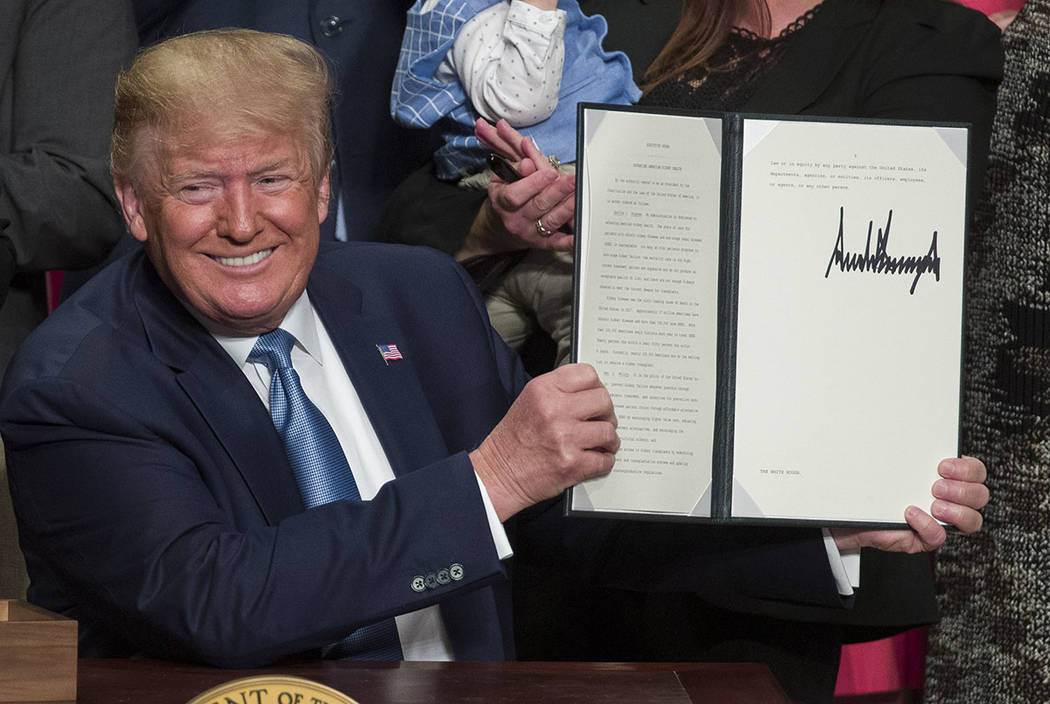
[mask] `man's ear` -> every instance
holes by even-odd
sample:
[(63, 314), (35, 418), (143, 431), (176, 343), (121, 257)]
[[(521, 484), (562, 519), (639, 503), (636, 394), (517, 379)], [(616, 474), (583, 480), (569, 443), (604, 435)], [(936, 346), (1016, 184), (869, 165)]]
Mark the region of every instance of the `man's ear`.
[(326, 172), (318, 185), (317, 204), (317, 214), (319, 223), (323, 222), (327, 217), (329, 209), (329, 204), (331, 197), (330, 176), (330, 172)]
[(146, 229), (143, 210), (144, 204), (137, 194), (136, 189), (130, 180), (121, 178), (114, 178), (114, 189), (121, 206), (121, 210), (128, 229), (135, 238), (141, 242), (146, 242), (148, 234)]

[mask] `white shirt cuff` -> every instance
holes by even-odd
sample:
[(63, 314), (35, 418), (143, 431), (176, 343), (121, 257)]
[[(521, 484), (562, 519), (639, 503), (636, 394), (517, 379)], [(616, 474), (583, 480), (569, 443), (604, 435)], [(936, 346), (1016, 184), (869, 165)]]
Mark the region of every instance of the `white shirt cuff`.
[(481, 479), (475, 471), (475, 476), (483, 502), (493, 541), (499, 559), (504, 560), (514, 555), (503, 525), (499, 520), (486, 489)]
[(839, 550), (828, 528), (822, 528), (824, 541), (829, 563), (838, 593), (842, 596), (851, 596), (854, 592), (854, 588), (860, 587), (860, 549)]

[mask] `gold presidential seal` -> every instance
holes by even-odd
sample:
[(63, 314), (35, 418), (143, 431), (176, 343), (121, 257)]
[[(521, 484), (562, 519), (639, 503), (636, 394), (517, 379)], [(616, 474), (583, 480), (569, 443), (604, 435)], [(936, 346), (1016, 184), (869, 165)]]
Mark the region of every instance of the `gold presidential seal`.
[(234, 680), (215, 687), (190, 700), (187, 704), (358, 704), (356, 701), (329, 687), (306, 679), (285, 675), (262, 675)]

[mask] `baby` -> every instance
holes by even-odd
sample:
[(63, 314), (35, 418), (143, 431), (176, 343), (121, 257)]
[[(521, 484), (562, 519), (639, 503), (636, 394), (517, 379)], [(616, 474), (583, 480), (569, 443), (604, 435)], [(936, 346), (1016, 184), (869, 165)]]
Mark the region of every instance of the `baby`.
[[(445, 144), (435, 154), (438, 178), (484, 189), (493, 174), (486, 168), (488, 152), (473, 133), (478, 116), (493, 122), (504, 119), (535, 142), (555, 164), (575, 161), (576, 105), (580, 102), (631, 104), (640, 97), (627, 57), (621, 52), (605, 52), (600, 45), (608, 29), (602, 16), (584, 16), (576, 0), (417, 0), (409, 11), (391, 98), (391, 112), (396, 120), (405, 126), (440, 129)], [(567, 361), (571, 342), (572, 254), (534, 249), (506, 274), (499, 287), (485, 300), (494, 327), (511, 346), (518, 349), (536, 323), (558, 343), (557, 364)]]

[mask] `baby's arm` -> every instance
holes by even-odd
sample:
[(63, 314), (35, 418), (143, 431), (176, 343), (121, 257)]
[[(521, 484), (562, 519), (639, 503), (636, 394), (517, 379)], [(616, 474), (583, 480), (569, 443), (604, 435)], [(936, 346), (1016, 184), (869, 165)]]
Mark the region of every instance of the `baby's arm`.
[(439, 70), (453, 72), (457, 75), (476, 111), (491, 121), (505, 119), (514, 126), (526, 126), (542, 121), (551, 115), (556, 107), (561, 83), (564, 49), (565, 12), (556, 8), (558, 0), (512, 0), (499, 3), (481, 12), (464, 25), (456, 39), (453, 48)]

